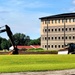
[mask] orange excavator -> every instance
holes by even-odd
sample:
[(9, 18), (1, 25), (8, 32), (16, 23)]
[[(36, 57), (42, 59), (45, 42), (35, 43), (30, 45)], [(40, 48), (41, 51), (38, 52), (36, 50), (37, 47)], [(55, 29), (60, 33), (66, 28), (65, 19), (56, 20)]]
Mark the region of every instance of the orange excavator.
[(18, 54), (18, 50), (17, 46), (14, 41), (13, 37), (13, 33), (11, 31), (10, 27), (7, 25), (0, 27), (0, 29), (3, 27), (5, 27), (5, 29), (0, 30), (0, 33), (5, 32), (6, 32), (8, 36), (11, 41), (12, 45), (14, 49), (13, 51), (8, 54)]

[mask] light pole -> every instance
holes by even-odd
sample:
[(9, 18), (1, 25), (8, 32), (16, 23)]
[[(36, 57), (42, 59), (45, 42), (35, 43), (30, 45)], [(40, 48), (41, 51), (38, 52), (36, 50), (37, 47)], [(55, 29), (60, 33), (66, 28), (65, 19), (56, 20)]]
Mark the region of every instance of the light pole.
[(48, 51), (48, 25), (50, 21), (48, 19), (46, 20), (47, 28), (47, 47), (46, 45)]
[(64, 17), (64, 48), (65, 46), (65, 27), (66, 29), (65, 22), (66, 22)]

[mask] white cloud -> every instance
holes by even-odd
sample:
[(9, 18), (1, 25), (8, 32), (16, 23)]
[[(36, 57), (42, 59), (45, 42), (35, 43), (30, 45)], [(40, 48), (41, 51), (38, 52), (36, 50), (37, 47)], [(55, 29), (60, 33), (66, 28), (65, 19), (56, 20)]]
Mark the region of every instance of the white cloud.
[(68, 11), (71, 12), (75, 12), (75, 0), (72, 0), (72, 4), (71, 2), (72, 5), (70, 7)]
[(75, 4), (75, 0), (72, 0), (72, 3)]
[(40, 20), (39, 19), (40, 17), (50, 15), (50, 13), (46, 13), (38, 11), (37, 13), (34, 9), (34, 11), (28, 11), (28, 7), (29, 9), (32, 8), (41, 8), (45, 6), (49, 7), (48, 6), (48, 5), (38, 0), (39, 1), (33, 0), (31, 1), (33, 2), (30, 1), (29, 3), (29, 0), (28, 1), (24, 0), (8, 0), (7, 2), (3, 3), (5, 5), (1, 6), (3, 5), (0, 5), (0, 26), (2, 26), (6, 24), (8, 24), (10, 27), (13, 33), (17, 33), (18, 32), (23, 33), (30, 36), (30, 37), (34, 39), (35, 38), (39, 37), (40, 35)]

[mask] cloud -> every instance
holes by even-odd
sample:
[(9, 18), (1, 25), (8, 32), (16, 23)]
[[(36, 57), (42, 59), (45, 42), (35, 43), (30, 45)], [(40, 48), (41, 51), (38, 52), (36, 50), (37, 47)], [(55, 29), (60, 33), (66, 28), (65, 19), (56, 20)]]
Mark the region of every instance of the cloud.
[(30, 2), (24, 5), (25, 8), (45, 8), (46, 6), (46, 8), (51, 6), (50, 3), (46, 3), (42, 1), (37, 0), (39, 1), (34, 0), (36, 1)]
[[(49, 5), (51, 4), (46, 4), (46, 3), (39, 0), (38, 1), (34, 0), (6, 0), (8, 1), (4, 0), (5, 1), (1, 4), (3, 5), (0, 5), (0, 26), (2, 26), (6, 24), (8, 24), (10, 27), (13, 33), (19, 33), (17, 32), (23, 33), (30, 36), (32, 39), (39, 37), (40, 37), (40, 20), (39, 19), (40, 17), (50, 15), (50, 13), (47, 13), (39, 11), (36, 12), (34, 9), (38, 9), (39, 8), (40, 9), (44, 7), (44, 6), (49, 7), (51, 7)], [(33, 11), (31, 10), (29, 9), (33, 9)]]
[[(3, 5), (9, 8), (11, 7), (11, 9), (13, 7), (20, 8), (18, 9), (23, 8), (21, 9), (26, 8), (30, 8), (28, 9), (33, 8), (40, 8), (51, 7), (51, 5), (48, 1), (36, 0), (6, 0), (8, 1), (5, 0), (4, 1)], [(15, 9), (16, 8), (14, 8), (14, 9)], [(10, 6), (10, 7), (9, 7), (9, 6)]]
[(75, 0), (72, 0), (72, 4), (75, 4)]
[(71, 5), (68, 11), (71, 12), (75, 12), (75, 0), (72, 0), (71, 3)]

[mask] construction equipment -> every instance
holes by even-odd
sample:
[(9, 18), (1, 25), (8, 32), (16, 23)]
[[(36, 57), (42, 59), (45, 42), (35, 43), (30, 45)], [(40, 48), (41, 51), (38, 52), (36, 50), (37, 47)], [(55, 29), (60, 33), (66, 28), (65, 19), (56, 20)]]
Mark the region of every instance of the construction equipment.
[(0, 31), (0, 33), (5, 32), (6, 32), (11, 41), (12, 45), (14, 48), (14, 49), (11, 54), (18, 54), (18, 50), (17, 46), (14, 41), (13, 36), (13, 35), (9, 26), (7, 25), (0, 27), (0, 30), (1, 28), (5, 27), (6, 28), (1, 30)]
[(71, 53), (71, 54), (75, 54), (75, 43), (71, 43), (67, 44), (68, 46), (68, 54)]
[(75, 54), (75, 43), (67, 43), (69, 44), (65, 45), (66, 46), (58, 51), (66, 51), (67, 49), (69, 55), (70, 54)]

